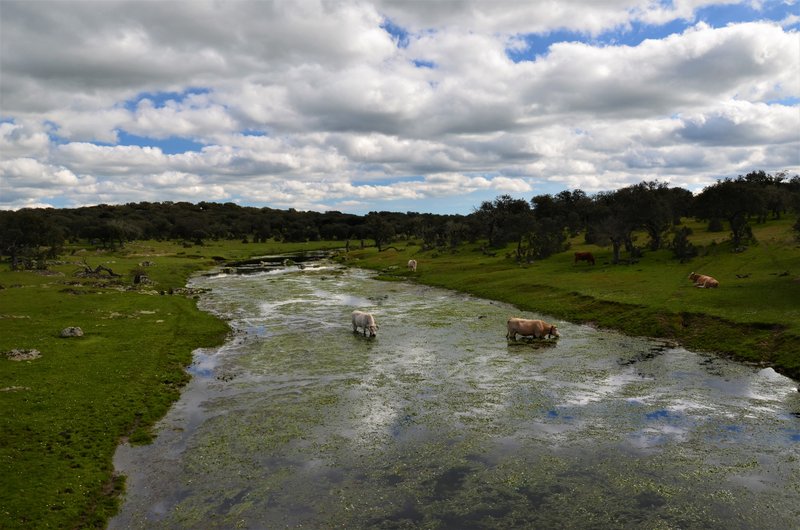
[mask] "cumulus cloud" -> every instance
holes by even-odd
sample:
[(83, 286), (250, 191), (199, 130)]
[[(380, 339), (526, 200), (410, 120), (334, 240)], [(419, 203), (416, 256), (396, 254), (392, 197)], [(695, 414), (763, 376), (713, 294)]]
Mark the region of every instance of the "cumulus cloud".
[(467, 194), (482, 190), (491, 190), (496, 193), (524, 193), (532, 191), (532, 187), (525, 179), (500, 176), (474, 176), (459, 174), (436, 174), (420, 179), (405, 180), (386, 183), (356, 183), (345, 180), (323, 180), (311, 186), (299, 181), (279, 181), (268, 179), (260, 179), (255, 182), (250, 182), (248, 188), (244, 189), (235, 183), (225, 188), (229, 193), (254, 200), (272, 203), (280, 207), (306, 208), (323, 211), (339, 209), (348, 206), (362, 206), (378, 201), (417, 200), (428, 197), (447, 197), (453, 195), (454, 190), (458, 190), (460, 194)]
[(546, 33), (551, 31), (564, 29), (596, 35), (613, 28), (627, 27), (634, 22), (644, 22), (650, 24), (663, 24), (678, 19), (693, 19), (696, 11), (704, 6), (722, 3), (714, 0), (676, 0), (668, 3), (645, 0), (588, 0), (552, 1), (529, 3), (507, 0), (484, 2), (480, 0), (448, 0), (433, 2), (413, 2), (411, 6), (401, 0), (386, 0), (380, 3), (384, 11), (400, 24), (418, 28), (465, 28), (488, 34)]
[[(385, 0), (355, 3), (318, 1), (164, 2), (141, 7), (140, 2), (4, 1), (0, 27), (0, 151), (3, 160), (0, 208), (31, 204), (78, 204), (148, 200), (231, 200), (246, 204), (318, 209), (357, 207), (359, 213), (415, 200), (433, 209), (441, 197), (511, 194), (526, 198), (535, 192), (577, 188), (592, 192), (655, 178), (696, 189), (717, 178), (757, 169), (799, 171), (800, 40), (797, 17), (787, 10), (768, 20), (755, 2), (750, 20), (716, 25), (701, 10), (710, 6), (720, 11), (733, 0), (619, 0), (552, 2), (453, 0), (426, 3)], [(527, 56), (530, 35), (549, 39), (558, 31), (569, 35)], [(684, 24), (683, 30), (646, 39), (647, 31), (669, 23)], [(617, 43), (637, 31), (645, 36), (628, 44)], [(189, 147), (169, 149), (177, 138)]]
[(7, 122), (5, 123), (0, 123), (0, 152), (6, 157), (46, 156), (50, 145), (50, 139), (47, 133), (43, 131), (29, 130), (23, 125)]
[(68, 169), (45, 165), (36, 160), (28, 158), (18, 158), (0, 162), (0, 177), (7, 189), (18, 187), (43, 188), (67, 186), (72, 186), (78, 184), (78, 178)]
[(798, 108), (782, 105), (769, 105), (744, 101), (731, 101), (717, 108), (710, 108), (702, 112), (693, 113), (686, 116), (683, 127), (676, 133), (682, 138), (693, 142), (711, 146), (751, 146), (775, 144), (789, 144), (797, 142)]
[(67, 168), (46, 164), (31, 158), (24, 157), (7, 160), (0, 160), (0, 190), (2, 190), (2, 204), (7, 208), (35, 207), (40, 206), (51, 206), (47, 199), (53, 197), (55, 189), (57, 194), (62, 190), (70, 190), (78, 188), (89, 189), (94, 185), (95, 181), (92, 177), (79, 177)]

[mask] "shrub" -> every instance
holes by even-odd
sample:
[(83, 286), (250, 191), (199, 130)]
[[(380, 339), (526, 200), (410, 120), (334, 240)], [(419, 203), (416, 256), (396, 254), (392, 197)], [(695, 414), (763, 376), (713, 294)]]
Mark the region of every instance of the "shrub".
[(688, 240), (688, 236), (692, 234), (691, 228), (687, 227), (682, 227), (679, 229), (675, 230), (671, 246), (672, 251), (675, 258), (679, 259), (682, 264), (690, 260), (698, 254), (697, 248)]

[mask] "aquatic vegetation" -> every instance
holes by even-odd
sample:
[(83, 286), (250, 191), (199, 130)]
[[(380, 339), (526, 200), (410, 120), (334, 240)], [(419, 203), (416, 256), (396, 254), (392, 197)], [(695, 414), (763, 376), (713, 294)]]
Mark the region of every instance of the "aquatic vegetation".
[[(117, 464), (130, 477), (127, 502), (111, 527), (173, 527), (295, 526), (364, 528), (387, 527), (538, 527), (573, 526), (612, 528), (725, 528), (738, 525), (786, 526), (797, 517), (800, 446), (792, 437), (799, 421), (789, 413), (800, 405), (790, 379), (717, 358), (711, 371), (705, 357), (666, 343), (560, 322), (560, 341), (505, 341), (505, 320), (514, 307), (416, 284), (379, 282), (366, 271), (346, 270), (324, 277), (295, 270), (272, 282), (268, 276), (221, 276), (196, 279), (194, 285), (211, 289), (200, 301), (201, 307), (227, 317), (234, 331), (228, 345), (204, 352), (202, 377), (195, 377), (159, 427), (159, 436), (151, 447), (121, 448)], [(382, 330), (375, 340), (352, 334), (349, 314), (356, 307), (375, 313)]]

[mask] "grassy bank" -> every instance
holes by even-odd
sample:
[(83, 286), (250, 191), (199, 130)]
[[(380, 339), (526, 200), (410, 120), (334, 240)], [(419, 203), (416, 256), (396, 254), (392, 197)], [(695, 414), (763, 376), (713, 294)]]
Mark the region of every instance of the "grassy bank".
[[(115, 476), (111, 459), (121, 439), (144, 443), (151, 438), (151, 426), (164, 415), (188, 379), (185, 369), (195, 348), (220, 344), (229, 330), (226, 324), (197, 309), (194, 296), (181, 290), (192, 273), (212, 266), (221, 259), (237, 259), (266, 254), (332, 246), (338, 244), (244, 244), (236, 242), (215, 243), (187, 248), (171, 243), (133, 243), (116, 252), (73, 247), (47, 272), (12, 272), (4, 265), (0, 272), (0, 407), (3, 411), (0, 434), (0, 528), (70, 528), (103, 527), (116, 508), (125, 478)], [(37, 350), (42, 356), (28, 360), (10, 360), (5, 353), (14, 350)], [(94, 269), (102, 265), (120, 276), (111, 276), (104, 270), (93, 276), (75, 275), (85, 269), (84, 262)], [(84, 331), (83, 337), (59, 338), (61, 329), (76, 325)], [(134, 272), (145, 272), (151, 283), (133, 285)], [(145, 260), (155, 265), (143, 267)]]
[[(411, 278), (422, 283), (459, 290), (483, 297), (512, 303), (522, 310), (546, 313), (565, 320), (616, 329), (628, 334), (670, 338), (691, 349), (719, 352), (742, 361), (772, 366), (781, 373), (800, 381), (800, 248), (791, 229), (794, 219), (786, 219), (755, 226), (754, 233), (759, 242), (742, 252), (733, 252), (726, 233), (709, 233), (698, 223), (688, 223), (695, 230), (691, 240), (701, 248), (701, 255), (682, 265), (667, 251), (648, 252), (637, 262), (627, 265), (611, 265), (611, 250), (583, 244), (576, 237), (569, 251), (530, 264), (518, 265), (513, 258), (513, 247), (484, 253), (479, 244), (468, 244), (452, 250), (423, 251), (419, 245), (410, 242), (382, 252), (372, 248), (351, 252), (348, 256), (349, 264), (383, 271), (386, 279)], [(719, 289), (696, 289), (686, 277), (693, 271), (714, 275), (720, 282)], [(597, 259), (596, 266), (572, 263), (574, 251), (591, 251)], [(410, 273), (404, 266), (411, 257), (419, 262), (418, 272)]]

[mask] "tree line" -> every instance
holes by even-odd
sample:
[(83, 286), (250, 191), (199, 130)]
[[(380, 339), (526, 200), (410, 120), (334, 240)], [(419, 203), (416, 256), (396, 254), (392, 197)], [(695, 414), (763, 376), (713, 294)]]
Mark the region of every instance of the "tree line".
[[(688, 190), (652, 180), (591, 196), (579, 189), (535, 196), (529, 201), (502, 194), (492, 201), (486, 201), (467, 215), (446, 215), (411, 212), (372, 212), (361, 216), (334, 211), (320, 212), (244, 207), (231, 203), (146, 202), (63, 209), (27, 209), (0, 212), (0, 254), (8, 259), (12, 268), (36, 267), (61, 253), (66, 242), (86, 241), (99, 246), (113, 248), (134, 240), (182, 240), (188, 245), (202, 245), (204, 241), (226, 239), (256, 242), (271, 240), (290, 242), (337, 240), (346, 245), (372, 239), (380, 251), (395, 240), (418, 239), (428, 249), (457, 246), (465, 242), (483, 241), (485, 252), (515, 244), (517, 260), (533, 261), (568, 249), (567, 239), (583, 234), (586, 243), (612, 248), (612, 262), (620, 263), (624, 251), (633, 260), (644, 250), (671, 248), (677, 259), (688, 260), (697, 252), (689, 242), (690, 230), (680, 221), (689, 216), (708, 223), (709, 231), (729, 231), (734, 249), (753, 241), (751, 223), (763, 223), (769, 218), (778, 219), (790, 211), (800, 213), (800, 177), (754, 171), (733, 179), (721, 179), (695, 196)], [(633, 235), (637, 232), (647, 233), (646, 245), (637, 245)], [(800, 238), (800, 220), (793, 226)]]

